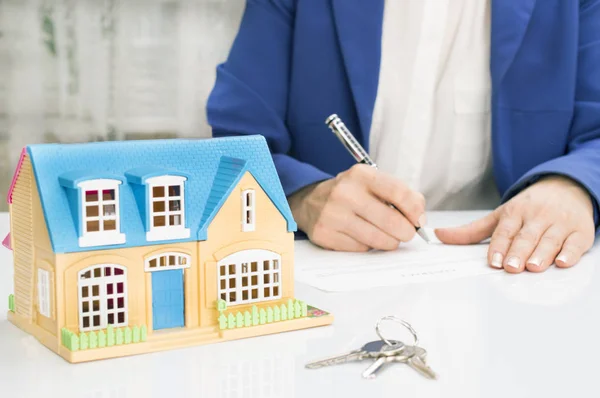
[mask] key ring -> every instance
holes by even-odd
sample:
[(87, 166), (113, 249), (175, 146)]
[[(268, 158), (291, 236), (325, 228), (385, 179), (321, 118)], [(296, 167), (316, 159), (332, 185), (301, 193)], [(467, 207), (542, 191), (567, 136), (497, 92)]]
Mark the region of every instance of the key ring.
[(377, 323), (375, 328), (376, 332), (380, 339), (390, 346), (395, 345), (390, 341), (388, 340), (381, 334), (380, 325), (383, 321), (390, 320), (394, 321), (400, 324), (409, 330), (412, 335), (414, 339), (414, 347), (418, 346), (418, 337), (416, 332), (409, 323), (395, 316), (386, 316), (380, 319), (379, 319)]

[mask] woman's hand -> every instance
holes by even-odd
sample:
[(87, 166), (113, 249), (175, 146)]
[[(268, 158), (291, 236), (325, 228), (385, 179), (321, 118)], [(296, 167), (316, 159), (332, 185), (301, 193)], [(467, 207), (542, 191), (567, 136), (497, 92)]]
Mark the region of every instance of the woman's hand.
[[(415, 234), (415, 225), (422, 226), (425, 222), (425, 201), (422, 194), (412, 191), (404, 184), (396, 179), (369, 166), (363, 165), (356, 165), (347, 171), (340, 174), (335, 178), (307, 187), (291, 196), (289, 202), (294, 216), (300, 229), (307, 233), (310, 240), (323, 248), (341, 251), (366, 251), (370, 249), (395, 250), (400, 243), (411, 240)], [(401, 210), (404, 216), (385, 204), (391, 203)]]
[(576, 264), (582, 255), (592, 247), (595, 237), (595, 228), (593, 218), (593, 204), (589, 193), (573, 180), (559, 176), (552, 176), (543, 179), (527, 188), (486, 217), (462, 227), (436, 230), (436, 235), (445, 244), (470, 244), (480, 242), (492, 236), (488, 252), (488, 262), (492, 267), (502, 268), (511, 273), (519, 273), (526, 269), (533, 272), (543, 272), (553, 263), (562, 268), (570, 267)]

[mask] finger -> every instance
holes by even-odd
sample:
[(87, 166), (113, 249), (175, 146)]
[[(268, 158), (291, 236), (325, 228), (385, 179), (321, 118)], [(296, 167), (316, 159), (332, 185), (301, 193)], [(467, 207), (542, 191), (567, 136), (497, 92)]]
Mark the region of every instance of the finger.
[(416, 232), (415, 228), (403, 214), (382, 202), (380, 199), (364, 191), (357, 190), (355, 199), (359, 203), (354, 210), (356, 214), (387, 234), (402, 242), (407, 242), (413, 239)]
[(421, 193), (411, 190), (408, 186), (392, 176), (381, 172), (366, 172), (361, 177), (366, 184), (371, 193), (385, 202), (394, 205), (409, 221), (414, 226), (422, 227), (426, 225), (425, 206), (425, 198)]
[(316, 224), (309, 236), (310, 240), (317, 245), (325, 249), (337, 251), (356, 252), (365, 252), (369, 250), (368, 246), (362, 243), (341, 232), (331, 229), (330, 226), (320, 222)]
[(373, 249), (380, 250), (389, 251), (397, 249), (400, 243), (400, 241), (377, 228), (372, 224), (357, 216), (347, 226), (342, 232), (346, 233), (349, 236), (361, 243)]
[(366, 252), (370, 249), (367, 245), (363, 244), (356, 240), (345, 234), (340, 232), (336, 232), (331, 234), (330, 240), (331, 250), (339, 251), (352, 252)]
[(556, 257), (560, 251), (564, 241), (568, 234), (565, 230), (556, 224), (549, 227), (541, 236), (537, 246), (526, 262), (526, 270), (533, 272), (542, 272), (549, 268), (550, 265), (554, 263)]
[(495, 268), (503, 268), (505, 256), (509, 249), (513, 239), (522, 227), (522, 219), (518, 216), (509, 216), (505, 214), (499, 216), (499, 221), (491, 237), (490, 245), (488, 251), (488, 263)]
[(542, 236), (548, 227), (547, 223), (542, 223), (534, 221), (525, 222), (513, 239), (507, 252), (504, 267), (508, 272), (520, 272), (524, 270), (527, 262), (538, 244)]
[(452, 228), (439, 228), (434, 231), (437, 237), (442, 243), (458, 245), (471, 244), (480, 242), (490, 237), (498, 223), (498, 212), (494, 211), (488, 215), (471, 223), (463, 226)]
[(369, 222), (355, 214), (351, 217), (349, 217), (340, 231), (359, 242), (371, 248), (378, 250), (383, 250), (388, 251), (397, 249), (400, 243), (400, 241), (384, 232)]
[(591, 245), (581, 232), (573, 232), (566, 239), (559, 254), (556, 259), (556, 265), (561, 268), (568, 268), (578, 263), (582, 255), (591, 248), (593, 241), (592, 241)]
[[(385, 233), (389, 235), (398, 241), (409, 241), (415, 236), (415, 227), (402, 214), (385, 203), (365, 188), (366, 184), (358, 179), (354, 178), (344, 180), (337, 185), (336, 189), (332, 190), (330, 198), (333, 210), (323, 212), (325, 222), (326, 218), (333, 225), (340, 223), (346, 224), (348, 217), (352, 218), (352, 214), (355, 214), (367, 221)], [(345, 209), (343, 218), (338, 216), (341, 208)], [(335, 228), (341, 231), (344, 228)]]

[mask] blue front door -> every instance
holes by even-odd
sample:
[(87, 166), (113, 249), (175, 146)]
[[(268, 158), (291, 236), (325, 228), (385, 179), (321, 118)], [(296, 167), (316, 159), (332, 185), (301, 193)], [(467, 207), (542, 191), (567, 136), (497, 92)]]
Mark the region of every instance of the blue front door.
[(158, 271), (152, 273), (153, 325), (153, 330), (180, 327), (184, 327), (184, 304), (183, 281), (183, 269)]

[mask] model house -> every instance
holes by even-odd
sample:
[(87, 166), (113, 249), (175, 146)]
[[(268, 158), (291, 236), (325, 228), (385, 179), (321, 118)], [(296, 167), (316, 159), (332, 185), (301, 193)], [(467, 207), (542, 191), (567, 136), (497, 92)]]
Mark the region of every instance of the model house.
[(198, 140), (172, 140), (34, 145), (23, 149), (8, 198), (12, 233), (3, 242), (14, 254), (14, 294), (9, 299), (9, 320), (69, 361), (76, 362), (128, 355), (325, 325), (332, 322), (332, 316), (294, 298), (294, 221), (265, 140), (259, 136)]

